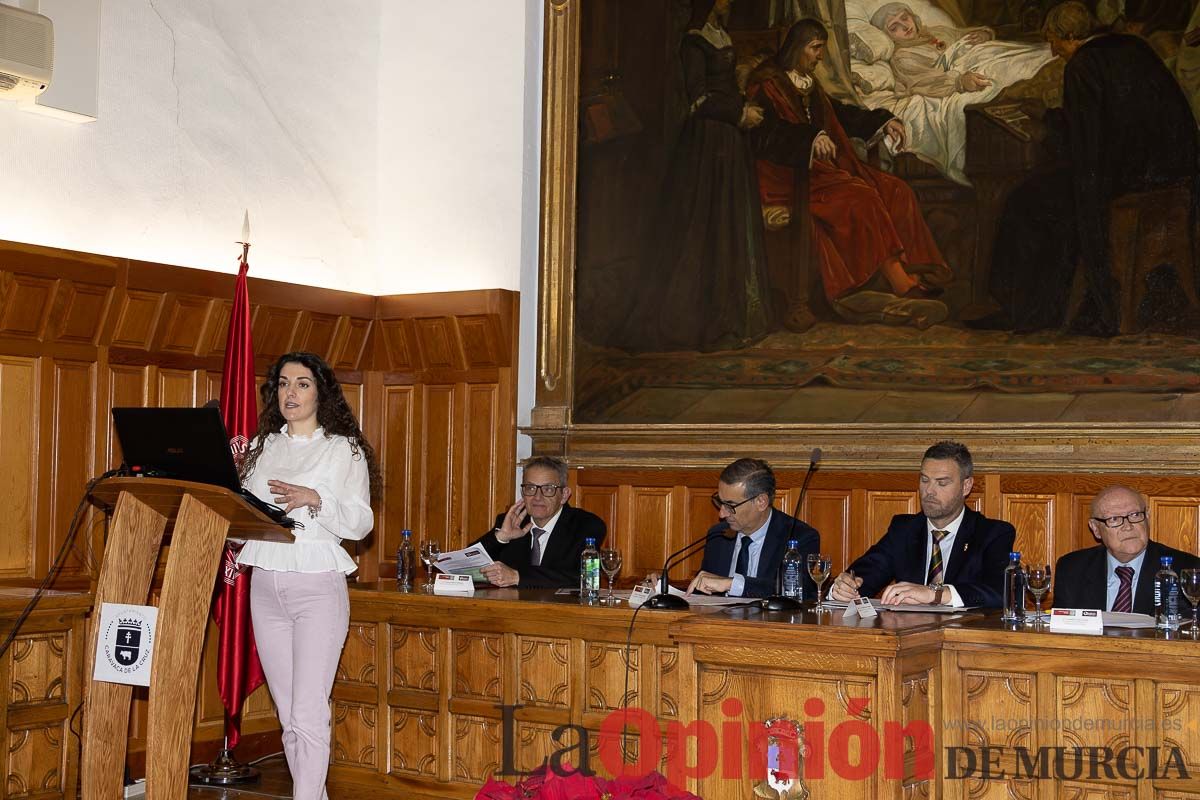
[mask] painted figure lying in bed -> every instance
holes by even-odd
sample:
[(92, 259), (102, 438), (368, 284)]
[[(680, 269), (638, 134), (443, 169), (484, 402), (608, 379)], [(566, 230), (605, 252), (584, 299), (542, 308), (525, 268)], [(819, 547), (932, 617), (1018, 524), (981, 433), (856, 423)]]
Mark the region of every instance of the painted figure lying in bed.
[(1013, 83), (1031, 77), (1053, 57), (1047, 45), (995, 40), (993, 30), (983, 27), (958, 28), (951, 25), (926, 25), (913, 9), (929, 4), (914, 0), (907, 2), (891, 2), (880, 5), (860, 23), (851, 22), (851, 67), (863, 104), (870, 108), (885, 108), (903, 121), (910, 133), (907, 149), (959, 183), (969, 183), (962, 170), (965, 157), (965, 106), (988, 102)]
[(898, 93), (931, 97), (944, 97), (955, 93), (980, 91), (992, 85), (993, 81), (983, 73), (966, 67), (967, 61), (978, 61), (973, 51), (975, 46), (995, 40), (994, 31), (987, 27), (959, 28), (940, 26), (923, 26), (919, 18), (906, 3), (893, 2), (881, 6), (871, 18), (871, 24), (886, 33), (895, 45), (890, 63), (894, 74)]

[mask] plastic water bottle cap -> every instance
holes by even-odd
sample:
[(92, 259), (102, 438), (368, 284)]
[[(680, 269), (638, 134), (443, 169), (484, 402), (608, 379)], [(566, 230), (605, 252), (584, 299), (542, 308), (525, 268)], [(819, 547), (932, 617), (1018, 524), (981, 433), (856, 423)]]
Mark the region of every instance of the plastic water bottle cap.
[(593, 537), (585, 538), (585, 546), (595, 546), (595, 540)]
[(1173, 557), (1169, 556), (1163, 556), (1159, 559), (1162, 566), (1171, 566), (1173, 562)]
[(405, 539), (410, 538), (412, 534), (411, 530), (402, 530), (402, 537), (407, 538)]
[(794, 539), (789, 539), (787, 545), (788, 549), (798, 549), (798, 540)]
[(1010, 560), (1020, 560), (1021, 556), (1021, 552), (1012, 551), (1009, 555)]

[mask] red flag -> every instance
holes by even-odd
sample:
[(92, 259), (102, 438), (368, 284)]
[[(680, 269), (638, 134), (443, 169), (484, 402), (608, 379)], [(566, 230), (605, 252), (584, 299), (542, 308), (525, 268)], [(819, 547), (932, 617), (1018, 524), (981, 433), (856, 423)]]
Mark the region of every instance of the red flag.
[[(230, 749), (235, 748), (240, 738), (240, 719), (244, 699), (265, 681), (254, 640), (250, 616), (250, 574), (236, 564), (237, 548), (227, 543), (212, 614), (220, 630), (217, 660), (218, 690), (225, 710), (226, 728)], [(224, 360), (220, 406), (235, 461), (241, 463), (257, 425), (254, 366), (247, 282), (248, 265), (245, 246), (237, 278)]]

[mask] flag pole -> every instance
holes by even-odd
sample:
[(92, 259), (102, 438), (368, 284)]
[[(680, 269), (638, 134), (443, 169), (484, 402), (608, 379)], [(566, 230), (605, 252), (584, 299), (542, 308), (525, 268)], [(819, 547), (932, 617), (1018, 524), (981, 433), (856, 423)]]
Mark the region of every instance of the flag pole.
[[(222, 378), (222, 412), (236, 462), (240, 462), (253, 431), (253, 422), (246, 417), (246, 403), (253, 410), (253, 382), (252, 349), (249, 342), (248, 297), (245, 285), (250, 243), (248, 210), (244, 218), (240, 244), (242, 249)], [(230, 743), (231, 713), (226, 706), (223, 715), (224, 738), (221, 750), (211, 763), (190, 769), (190, 784), (223, 786), (256, 783), (260, 777), (260, 771), (252, 766), (240, 763), (235, 757)], [(246, 585), (250, 575), (242, 574), (236, 562), (236, 553), (227, 542), (223, 560), (223, 582), (218, 582), (218, 603), (236, 603), (234, 586), (241, 581), (244, 596), (249, 594)], [(218, 644), (218, 664), (225, 654), (221, 652), (225, 643), (224, 634)], [(255, 669), (260, 669), (251, 639), (251, 653)], [(240, 708), (244, 697), (239, 697), (236, 703), (236, 713), (240, 720)], [(224, 685), (219, 677), (219, 687), (225, 707)], [(234, 739), (240, 738), (240, 730), (233, 729)], [(234, 421), (239, 412), (234, 406), (241, 406), (240, 420)], [(235, 385), (242, 395), (236, 394)]]

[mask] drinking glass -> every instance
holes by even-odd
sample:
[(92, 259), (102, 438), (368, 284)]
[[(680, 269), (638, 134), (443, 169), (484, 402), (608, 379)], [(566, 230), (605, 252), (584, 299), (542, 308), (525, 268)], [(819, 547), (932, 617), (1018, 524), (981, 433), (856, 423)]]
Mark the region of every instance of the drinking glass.
[(1042, 625), (1049, 616), (1042, 612), (1041, 605), (1043, 596), (1050, 590), (1052, 581), (1052, 570), (1048, 564), (1043, 567), (1031, 567), (1026, 573), (1026, 585), (1035, 600), (1035, 612), (1031, 620), (1026, 621), (1036, 625)]
[(830, 575), (832, 564), (831, 558), (825, 554), (809, 554), (807, 558), (807, 567), (810, 576), (818, 586), (817, 595), (818, 602), (815, 608), (819, 611), (825, 608), (823, 597), (823, 585)]
[(426, 540), (422, 542), (420, 549), (420, 557), (425, 567), (426, 577), (425, 586), (426, 590), (432, 590), (434, 583), (434, 578), (433, 565), (437, 560), (441, 553), (440, 544), (436, 541)]
[(1200, 638), (1200, 622), (1197, 621), (1200, 614), (1200, 569), (1183, 569), (1180, 573), (1180, 588), (1192, 607), (1192, 613), (1191, 634), (1193, 639)]
[(601, 566), (608, 578), (608, 596), (606, 602), (610, 605), (614, 605), (613, 584), (614, 578), (621, 568), (623, 559), (619, 551), (612, 549), (601, 549)]

